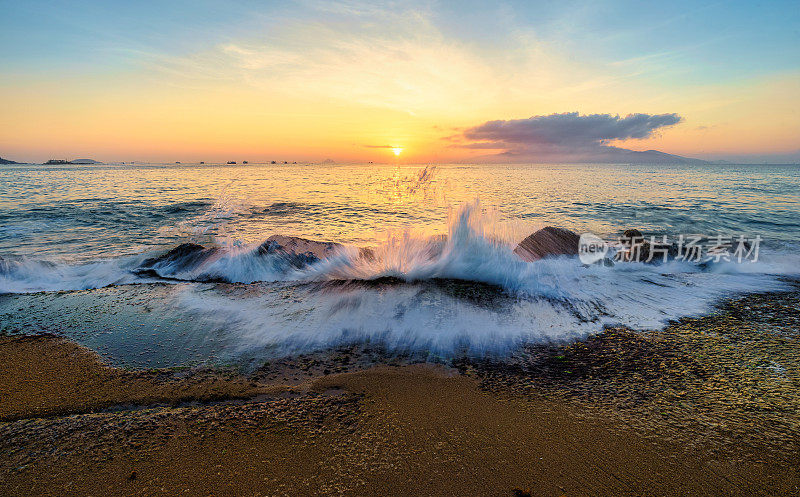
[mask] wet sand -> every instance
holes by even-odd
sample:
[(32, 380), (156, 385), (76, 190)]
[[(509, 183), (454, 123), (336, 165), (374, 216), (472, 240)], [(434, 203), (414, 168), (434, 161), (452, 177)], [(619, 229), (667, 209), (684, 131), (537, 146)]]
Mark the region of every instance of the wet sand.
[(306, 360), (303, 364), (275, 363), (246, 377), (232, 372), (166, 371), (129, 372), (104, 366), (94, 353), (55, 336), (0, 337), (0, 476), (4, 495), (515, 495), (625, 495), (796, 495), (800, 490), (800, 475), (793, 461), (748, 446), (747, 455), (727, 444), (713, 451), (691, 446), (677, 436), (662, 436), (657, 426), (635, 426), (600, 403), (563, 401), (533, 387), (522, 390), (479, 367), (453, 368), (425, 364), (373, 365), (340, 359), (336, 368)]

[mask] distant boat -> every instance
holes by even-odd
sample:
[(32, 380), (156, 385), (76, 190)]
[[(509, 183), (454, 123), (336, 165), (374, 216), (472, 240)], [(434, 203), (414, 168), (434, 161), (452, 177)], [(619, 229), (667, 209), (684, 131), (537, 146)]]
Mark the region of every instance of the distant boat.
[(248, 164), (248, 161), (244, 161), (241, 163), (245, 164)]
[(228, 161), (227, 164), (236, 164), (236, 161)]
[(272, 162), (271, 160), (271, 164), (276, 164), (276, 161), (273, 160)]
[(198, 164), (206, 164), (204, 163), (206, 162), (202, 161)]
[(181, 162), (180, 161), (176, 161), (175, 164), (181, 164)]

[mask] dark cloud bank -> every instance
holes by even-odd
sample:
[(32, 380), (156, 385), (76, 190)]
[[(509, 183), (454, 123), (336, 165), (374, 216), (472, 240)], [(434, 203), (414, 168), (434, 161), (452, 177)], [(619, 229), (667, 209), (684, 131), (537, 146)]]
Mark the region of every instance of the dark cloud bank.
[(531, 117), (527, 119), (489, 121), (483, 124), (464, 130), (461, 135), (449, 138), (458, 142), (455, 146), (474, 149), (504, 150), (500, 153), (486, 156), (481, 159), (501, 161), (566, 162), (623, 162), (646, 163), (704, 163), (705, 161), (673, 155), (653, 150), (640, 152), (608, 145), (612, 140), (639, 139), (649, 138), (660, 129), (677, 124), (683, 120), (678, 114), (631, 114), (625, 117), (607, 114), (582, 115), (573, 112)]

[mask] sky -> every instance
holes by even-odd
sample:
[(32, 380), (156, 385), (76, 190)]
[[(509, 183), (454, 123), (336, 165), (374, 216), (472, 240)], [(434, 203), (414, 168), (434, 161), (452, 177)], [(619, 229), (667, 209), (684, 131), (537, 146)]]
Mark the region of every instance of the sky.
[(19, 161), (90, 158), (106, 161), (218, 161), (235, 160), (452, 162), (493, 160), (552, 161), (586, 158), (618, 150), (656, 150), (700, 159), (740, 162), (800, 162), (800, 8), (797, 1), (660, 2), (592, 1), (459, 2), (179, 1), (0, 1), (0, 156)]

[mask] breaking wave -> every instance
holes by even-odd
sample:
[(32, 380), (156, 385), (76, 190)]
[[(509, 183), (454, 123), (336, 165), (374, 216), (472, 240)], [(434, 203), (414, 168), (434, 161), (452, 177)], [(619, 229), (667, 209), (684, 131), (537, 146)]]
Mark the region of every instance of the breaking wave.
[[(364, 248), (277, 236), (258, 244), (206, 246), (185, 243), (168, 251), (74, 265), (21, 259), (0, 259), (0, 293), (75, 290), (158, 281), (182, 282), (173, 295), (173, 305), (215, 327), (225, 327), (237, 353), (268, 349), (275, 353), (305, 351), (347, 342), (378, 341), (394, 349), (423, 349), (445, 354), (465, 349), (478, 353), (502, 351), (520, 342), (580, 338), (612, 324), (641, 329), (661, 327), (667, 320), (707, 312), (717, 300), (743, 292), (782, 290), (787, 284), (781, 277), (797, 275), (797, 257), (765, 252), (758, 263), (701, 265), (680, 261), (656, 265), (635, 263), (583, 266), (577, 257), (561, 256), (526, 263), (513, 252), (517, 239), (485, 216), (478, 202), (465, 205), (451, 216), (447, 235), (431, 237), (406, 231), (388, 234), (383, 245)], [(251, 290), (236, 294), (208, 283), (246, 284)]]

